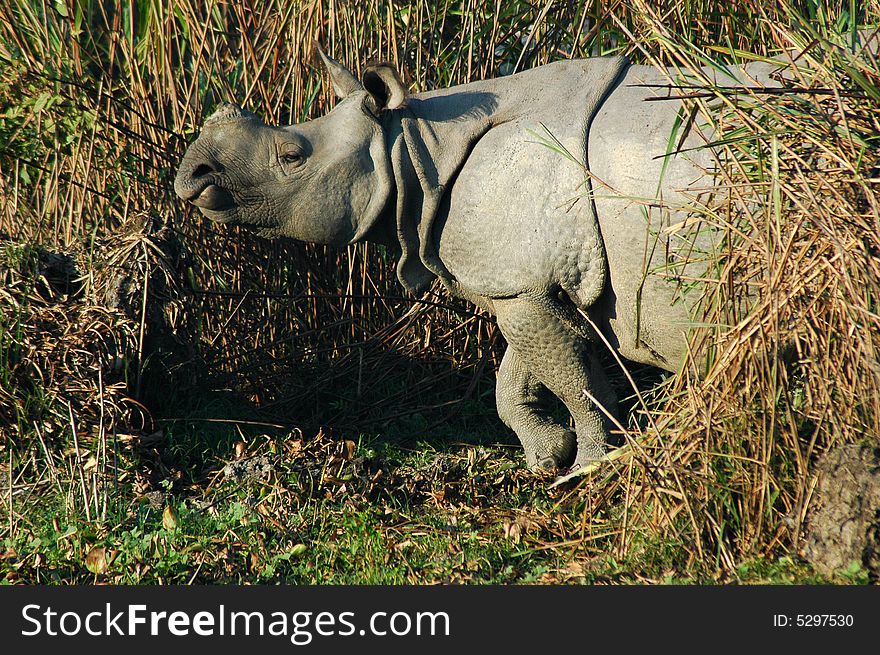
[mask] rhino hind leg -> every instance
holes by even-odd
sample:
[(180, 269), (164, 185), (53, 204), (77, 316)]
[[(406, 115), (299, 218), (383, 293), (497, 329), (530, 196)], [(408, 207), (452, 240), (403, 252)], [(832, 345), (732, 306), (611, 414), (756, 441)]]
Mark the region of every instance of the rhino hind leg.
[(553, 419), (547, 408), (547, 389), (526, 367), (512, 348), (508, 347), (498, 370), (496, 389), (496, 403), (499, 416), (517, 435), (523, 446), (528, 466), (533, 469), (556, 469), (571, 463), (575, 457), (576, 439), (575, 433), (566, 429)]
[[(603, 372), (593, 359), (590, 343), (560, 318), (560, 313), (551, 297), (518, 297), (494, 301), (498, 325), (509, 345), (499, 372), (499, 413), (517, 434), (526, 450), (527, 461), (533, 466), (548, 462), (547, 457), (553, 458), (557, 467), (563, 467), (571, 458), (562, 446), (567, 440), (563, 433), (571, 434), (557, 423), (555, 430), (548, 427), (549, 417), (536, 409), (537, 381), (562, 401), (574, 419), (577, 449), (573, 468), (578, 468), (604, 456), (608, 434), (603, 413), (588, 398), (584, 390), (601, 402), (610, 402), (614, 395)], [(548, 443), (559, 444), (555, 449), (546, 447)]]

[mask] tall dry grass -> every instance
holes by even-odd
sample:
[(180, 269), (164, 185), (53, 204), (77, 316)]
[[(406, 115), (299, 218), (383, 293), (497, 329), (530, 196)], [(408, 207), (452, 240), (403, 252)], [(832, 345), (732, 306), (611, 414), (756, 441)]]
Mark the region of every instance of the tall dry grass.
[[(732, 189), (729, 206), (707, 208), (709, 219), (728, 228), (731, 239), (706, 305), (715, 364), (704, 379), (687, 370), (654, 401), (649, 420), (637, 416), (630, 425), (633, 456), (567, 492), (561, 504), (579, 509), (559, 519), (572, 536), (588, 541), (607, 533), (618, 554), (632, 554), (658, 538), (685, 544), (692, 565), (731, 569), (747, 555), (795, 551), (814, 482), (812, 464), (817, 455), (839, 443), (878, 436), (878, 172), (878, 61), (847, 52), (847, 34), (880, 15), (876, 0), (861, 4), (691, 0), (582, 2), (306, 2), (146, 1), (119, 7), (96, 1), (9, 0), (0, 7), (0, 203), (0, 233), (8, 258), (2, 329), (4, 354), (3, 433), (10, 462), (43, 422), (54, 426), (59, 442), (85, 422), (87, 445), (94, 452), (112, 414), (117, 434), (155, 429), (127, 399), (139, 399), (155, 414), (167, 400), (201, 384), (230, 391), (259, 404), (270, 421), (314, 421), (369, 431), (414, 414), (440, 421), (457, 410), (457, 399), (490, 394), (500, 343), (490, 320), (434, 291), (421, 299), (402, 297), (388, 253), (362, 245), (340, 252), (283, 241), (268, 242), (206, 224), (173, 197), (170, 182), (184, 146), (216, 103), (232, 99), (282, 124), (324, 113), (332, 101), (309, 62), (313, 40), (356, 70), (369, 60), (392, 60), (415, 91), (523, 70), (558, 58), (627, 53), (636, 61), (676, 66), (693, 75), (700, 65), (794, 48), (801, 54), (794, 69), (803, 92), (736, 98), (711, 85), (692, 101), (718, 128), (724, 183)], [(45, 348), (72, 329), (72, 313), (99, 310), (107, 316), (98, 323), (125, 331), (121, 347)], [(49, 300), (29, 301), (28, 271), (45, 274), (46, 251), (69, 254), (81, 278), (76, 293), (54, 290)], [(54, 383), (38, 405), (20, 380), (37, 378), (72, 351), (92, 353), (76, 370), (86, 395), (66, 405), (67, 383)], [(69, 511), (100, 511), (97, 479), (80, 493), (70, 470)], [(34, 447), (33, 469), (62, 470), (62, 456)], [(97, 374), (108, 353), (127, 362), (109, 382)], [(750, 313), (734, 302), (745, 284), (761, 301)]]
[[(877, 308), (880, 289), (880, 166), (878, 30), (862, 32), (828, 29), (833, 20), (829, 14), (809, 23), (784, 4), (749, 6), (756, 29), (748, 52), (731, 43), (712, 45), (693, 37), (699, 23), (638, 0), (632, 4), (643, 21), (631, 34), (647, 58), (671, 66), (670, 84), (677, 85), (688, 103), (716, 128), (713, 146), (718, 158), (722, 202), (702, 209), (704, 221), (727, 231), (726, 249), (718, 255), (698, 320), (709, 328), (695, 331), (693, 344), (710, 352), (708, 372), (689, 365), (675, 381), (650, 425), (630, 443), (633, 454), (609, 484), (624, 496), (626, 529), (619, 532), (617, 548), (623, 554), (647, 534), (689, 544), (692, 558), (732, 571), (743, 558), (782, 552), (800, 553), (805, 520), (817, 479), (816, 458), (845, 442), (876, 443), (880, 432), (880, 315)], [(744, 93), (715, 85), (704, 71), (735, 60), (747, 61), (782, 52), (788, 63), (780, 74), (790, 78), (789, 91)]]

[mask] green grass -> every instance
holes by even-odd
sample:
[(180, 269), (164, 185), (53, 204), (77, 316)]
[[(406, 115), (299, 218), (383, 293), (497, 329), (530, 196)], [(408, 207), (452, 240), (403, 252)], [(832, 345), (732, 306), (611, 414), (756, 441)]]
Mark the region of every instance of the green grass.
[[(358, 504), (346, 489), (324, 490), (331, 498), (306, 499), (284, 498), (290, 506), (283, 511), (273, 508), (268, 521), (260, 509), (272, 503), (281, 486), (299, 488), (297, 479), (280, 480), (233, 491), (221, 484), (209, 510), (204, 510), (205, 499), (172, 500), (166, 505), (178, 515), (176, 528), (163, 527), (163, 508), (140, 504), (132, 509), (123, 524), (100, 528), (83, 522), (44, 522), (8, 541), (0, 572), (8, 582), (55, 584), (106, 582), (125, 584), (212, 583), (363, 584), (471, 583), (486, 584), (535, 583), (653, 583), (682, 584), (729, 582), (783, 584), (837, 582), (867, 583), (865, 572), (858, 568), (842, 572), (839, 578), (827, 579), (789, 558), (768, 562), (761, 560), (741, 564), (733, 577), (688, 575), (679, 558), (681, 548), (668, 544), (646, 549), (639, 557), (616, 558), (607, 554), (572, 556), (572, 547), (547, 548), (541, 529), (516, 541), (504, 534), (511, 522), (502, 517), (518, 508), (501, 497), (488, 517), (405, 504)], [(103, 563), (89, 571), (88, 553), (103, 547)], [(541, 497), (528, 499), (540, 508)]]
[[(80, 512), (68, 512), (57, 496), (47, 495), (43, 502), (32, 505), (3, 544), (5, 553), (0, 562), (0, 581), (41, 584), (109, 582), (122, 584), (217, 583), (368, 584), (459, 583), (493, 584), (608, 583), (863, 583), (868, 579), (860, 568), (849, 569), (827, 579), (790, 558), (747, 560), (732, 575), (688, 565), (689, 549), (673, 538), (660, 539), (634, 531), (627, 553), (615, 553), (613, 537), (602, 535), (601, 516), (576, 529), (586, 507), (568, 490), (548, 491), (547, 480), (524, 472), (519, 450), (500, 446), (450, 446), (438, 451), (436, 441), (407, 447), (386, 438), (360, 436), (357, 444), (322, 434), (306, 440), (299, 434), (256, 434), (243, 440), (240, 432), (222, 428), (200, 433), (197, 421), (168, 428), (164, 443), (150, 443), (160, 455), (155, 461), (145, 452), (134, 469), (152, 468), (156, 481), (147, 493), (133, 494), (130, 484), (121, 483), (103, 520), (86, 521)], [(242, 459), (266, 457), (271, 469), (262, 476), (241, 480), (223, 473), (224, 463), (235, 460), (236, 443), (242, 443)]]

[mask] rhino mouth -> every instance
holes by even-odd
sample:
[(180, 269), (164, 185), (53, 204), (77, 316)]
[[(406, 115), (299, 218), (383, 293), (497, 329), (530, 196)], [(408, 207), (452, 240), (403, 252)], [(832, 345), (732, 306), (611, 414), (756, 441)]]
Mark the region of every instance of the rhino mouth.
[(212, 182), (207, 184), (202, 188), (193, 191), (187, 201), (199, 209), (204, 216), (215, 222), (225, 224), (232, 223), (235, 219), (231, 212), (237, 207), (233, 197), (228, 190)]
[(214, 183), (209, 183), (203, 188), (192, 195), (188, 200), (192, 204), (198, 208), (215, 212), (221, 212), (233, 208), (235, 203), (231, 193), (222, 187)]
[(238, 218), (228, 210), (212, 210), (199, 207), (201, 214), (215, 223), (229, 225), (238, 224)]

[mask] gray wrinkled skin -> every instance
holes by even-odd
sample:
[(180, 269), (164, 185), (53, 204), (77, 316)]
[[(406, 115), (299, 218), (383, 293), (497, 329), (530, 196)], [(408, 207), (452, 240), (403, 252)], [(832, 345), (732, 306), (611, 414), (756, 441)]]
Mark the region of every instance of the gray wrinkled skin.
[[(366, 239), (400, 246), (397, 273), (403, 286), (415, 293), (437, 278), (452, 292), (493, 313), (509, 346), (497, 374), (497, 407), (500, 418), (519, 435), (530, 468), (581, 467), (604, 454), (608, 420), (589, 396), (614, 413), (615, 396), (595, 358), (595, 349), (605, 347), (594, 326), (623, 357), (675, 371), (684, 359), (692, 298), (682, 297), (680, 279), (699, 278), (706, 271), (700, 260), (714, 247), (712, 231), (684, 223), (694, 202), (707, 202), (713, 163), (697, 120), (679, 115), (679, 100), (645, 101), (648, 97), (668, 95), (669, 78), (651, 67), (631, 66), (621, 57), (557, 62), (512, 76), (409, 96), (394, 71), (383, 64), (366, 70), (360, 82), (338, 63), (320, 53), (340, 102), (328, 115), (302, 124), (275, 128), (233, 105), (224, 105), (211, 117), (185, 155), (175, 181), (175, 191), (213, 221), (248, 225), (264, 236), (286, 236), (309, 242), (343, 245)], [(548, 393), (559, 397), (576, 425), (573, 431), (555, 421), (546, 408)], [(732, 74), (738, 83), (769, 84), (769, 64)]]

